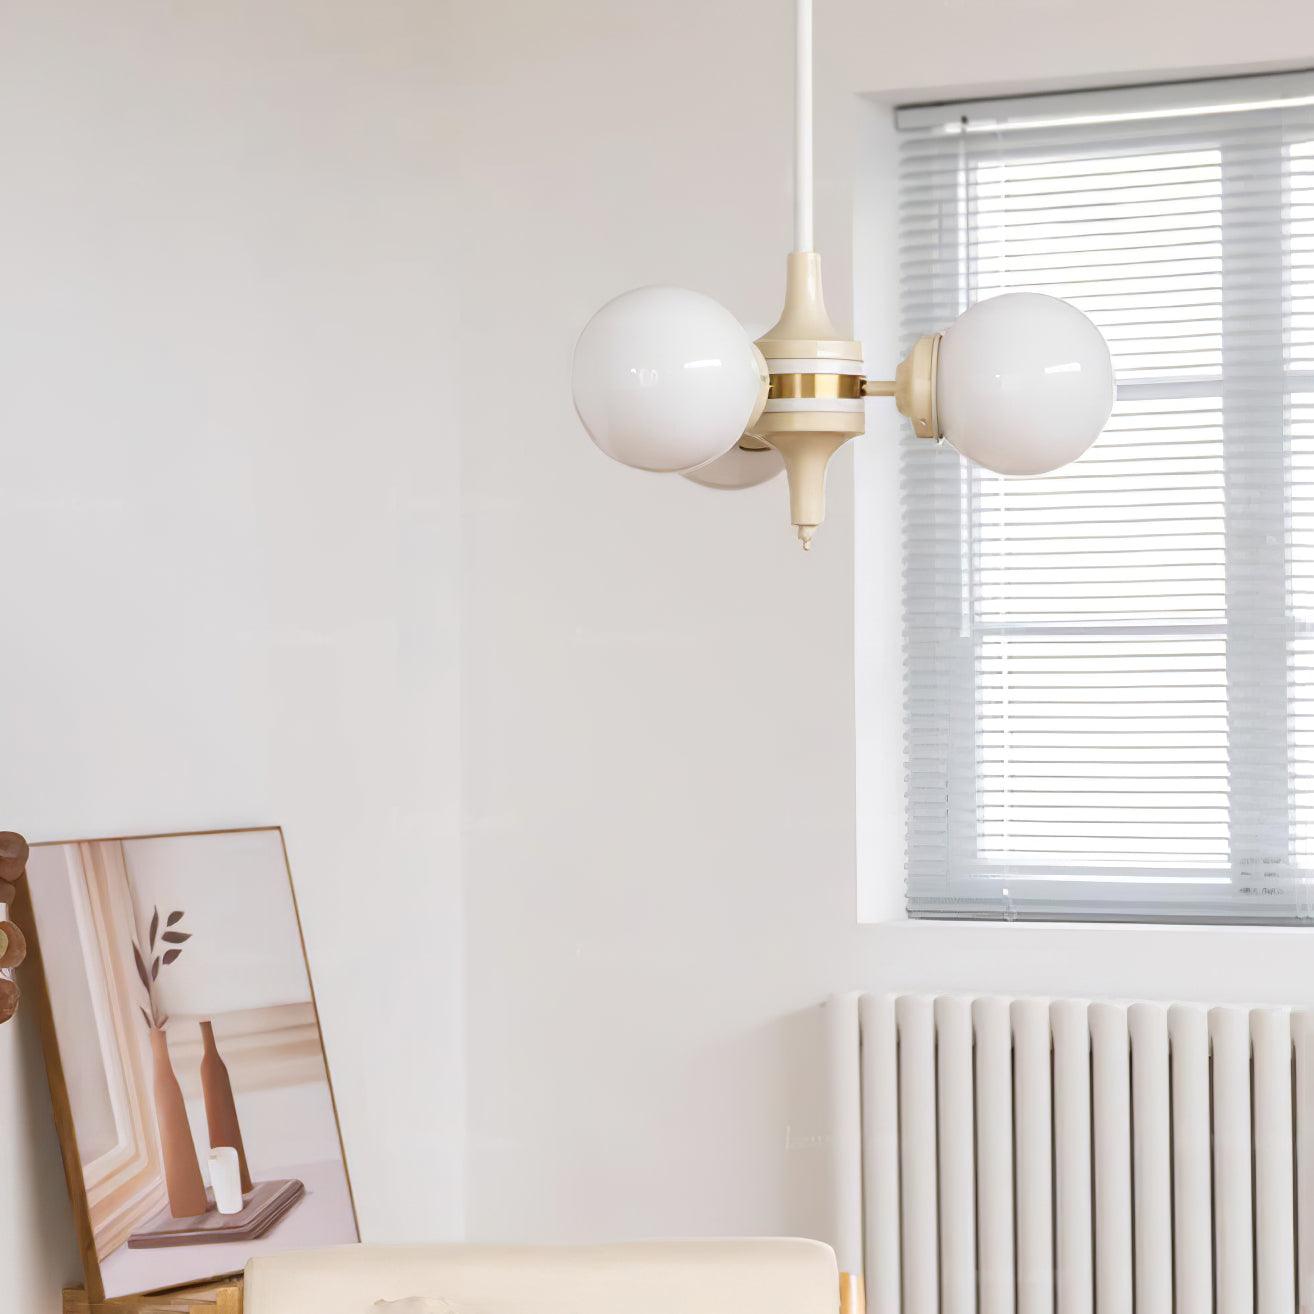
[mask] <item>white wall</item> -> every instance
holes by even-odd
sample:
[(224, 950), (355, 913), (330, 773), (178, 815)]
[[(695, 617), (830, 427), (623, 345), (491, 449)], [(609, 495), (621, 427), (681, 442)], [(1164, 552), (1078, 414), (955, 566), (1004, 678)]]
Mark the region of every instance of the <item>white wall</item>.
[[(465, 556), (463, 675), (469, 1147), (465, 1214), (474, 1239), (790, 1230), (806, 1225), (810, 1163), (823, 1151), (806, 1119), (806, 1028), (794, 1017), (839, 979), (852, 903), (851, 542), (847, 457), (833, 483), (830, 519), (806, 558), (790, 529), (783, 483), (735, 496), (626, 471), (605, 460), (585, 441), (569, 405), (569, 359), (575, 333), (600, 302), (634, 284), (669, 281), (702, 289), (762, 325), (778, 315), (790, 216), (788, 156), (773, 143), (791, 121), (775, 85), (789, 76), (789, 52), (776, 27), (747, 22), (748, 6), (686, 3), (661, 6), (485, 4), (462, 10), (464, 138), (471, 302), (463, 325)], [(843, 214), (831, 206), (824, 228), (835, 256), (834, 310), (846, 314)], [(522, 346), (516, 393), (501, 385), (505, 345)]]
[[(828, 1130), (814, 1070), (815, 1002), (831, 990), (887, 980), (882, 932), (856, 928), (852, 514), (848, 461), (832, 476), (831, 517), (806, 560), (791, 538), (779, 487), (719, 498), (609, 466), (581, 442), (565, 388), (571, 339), (594, 305), (627, 286), (669, 279), (718, 295), (748, 322), (774, 319), (789, 221), (790, 4), (766, 3), (536, 6), (493, 0), (462, 12), (467, 219), (481, 238), (469, 270), (480, 312), (465, 324), (463, 370), (473, 396), (463, 453), (468, 524), (463, 641), (469, 1155), (466, 1220), (474, 1238), (828, 1229), (821, 1198)], [(862, 335), (894, 365), (889, 104), (948, 91), (1116, 81), (1314, 54), (1312, 21), (1293, 0), (1254, 6), (958, 0), (908, 7), (825, 0), (818, 4), (820, 236), (832, 309), (844, 318), (856, 268)], [(901, 877), (899, 543), (892, 443), (859, 443), (865, 506), (859, 522), (863, 853), (889, 880), (867, 911), (896, 908)], [(498, 387), (495, 351), (509, 331), (535, 347), (522, 369), (535, 411)], [(933, 972), (939, 944), (907, 936), (892, 972)], [(887, 410), (872, 428), (893, 434)]]
[[(7, 603), (28, 637), (0, 651), (8, 714), (2, 820), (41, 838), (282, 820), (287, 830), (363, 1219), (373, 1235), (571, 1236), (818, 1229), (826, 1121), (815, 1097), (812, 1004), (873, 971), (854, 923), (854, 586), (850, 456), (835, 463), (829, 522), (805, 559), (787, 528), (782, 487), (728, 497), (618, 469), (588, 448), (568, 405), (568, 357), (577, 328), (601, 300), (637, 282), (680, 281), (720, 297), (750, 323), (774, 318), (788, 237), (789, 20), (787, 0), (442, 4), (435, 0), (242, 0), (207, 8), (147, 0), (11, 0), (0, 21), (0, 146), (8, 183), (0, 218), (0, 431), (8, 436), (0, 500)], [(915, 7), (821, 0), (819, 230), (833, 312), (850, 314), (851, 231), (859, 153), (882, 149), (857, 99), (1101, 82), (1309, 59), (1311, 16), (1294, 0), (1079, 4), (1076, 0), (944, 0)], [(1, 1259), (23, 1308), (53, 1311), (53, 1282), (73, 1269), (29, 1020), (0, 1032), (0, 1107), (17, 1107), (0, 1160)], [(863, 583), (864, 847), (887, 855), (897, 890), (897, 535), (888, 446), (869, 441), (860, 459), (875, 488), (862, 520)], [(858, 307), (873, 341), (888, 331), (880, 293)], [(860, 249), (859, 276), (883, 260)], [(879, 213), (880, 186), (857, 198)]]
[[(452, 134), (446, 7), (428, 0), (275, 0), (178, 5), (167, 0), (11, 0), (0, 8), (0, 148), (5, 180), (0, 216), (0, 553), (4, 582), (2, 824), (40, 839), (283, 822), (286, 830), (362, 1220), (373, 1236), (455, 1235), (459, 1230), (461, 1165), (458, 611), (461, 521), (453, 400)], [(0, 1031), (0, 1254), (5, 1310), (52, 1314), (60, 1281), (77, 1273), (30, 1011)]]

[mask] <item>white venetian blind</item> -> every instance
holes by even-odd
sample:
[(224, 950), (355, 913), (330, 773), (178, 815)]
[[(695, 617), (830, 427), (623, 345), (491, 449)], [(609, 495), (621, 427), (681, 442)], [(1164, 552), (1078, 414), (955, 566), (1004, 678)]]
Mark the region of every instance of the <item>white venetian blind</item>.
[(969, 466), (950, 451), (905, 435), (902, 459), (905, 553), (908, 911), (921, 916), (1297, 921), (1314, 917), (1309, 876), (1314, 870), (1314, 75), (1287, 76), (902, 110), (901, 210), (904, 324), (909, 344), (983, 298), (1021, 289), (1065, 297), (1091, 316), (1110, 341), (1120, 388), (1108, 430), (1081, 461), (1054, 476), (1009, 481)]

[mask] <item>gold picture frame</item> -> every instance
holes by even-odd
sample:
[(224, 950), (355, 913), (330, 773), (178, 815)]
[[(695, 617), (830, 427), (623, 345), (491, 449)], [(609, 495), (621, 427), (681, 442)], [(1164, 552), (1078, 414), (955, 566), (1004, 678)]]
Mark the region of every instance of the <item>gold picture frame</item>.
[(30, 935), (24, 981), (37, 1018), (89, 1302), (96, 1302), (215, 1281), (239, 1273), (253, 1253), (359, 1241), (359, 1225), (290, 863), (281, 826), (265, 826), (33, 843), (17, 907)]

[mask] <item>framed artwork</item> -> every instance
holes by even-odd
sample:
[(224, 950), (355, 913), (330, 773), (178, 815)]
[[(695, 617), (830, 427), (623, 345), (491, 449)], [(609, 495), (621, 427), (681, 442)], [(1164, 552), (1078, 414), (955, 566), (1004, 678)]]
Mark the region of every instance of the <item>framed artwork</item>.
[(274, 828), (33, 844), (28, 861), (25, 893), (30, 955), (25, 969), (36, 1006), (89, 1297), (95, 1301), (190, 1284), (239, 1272), (254, 1254), (358, 1241), (356, 1216), (282, 833)]

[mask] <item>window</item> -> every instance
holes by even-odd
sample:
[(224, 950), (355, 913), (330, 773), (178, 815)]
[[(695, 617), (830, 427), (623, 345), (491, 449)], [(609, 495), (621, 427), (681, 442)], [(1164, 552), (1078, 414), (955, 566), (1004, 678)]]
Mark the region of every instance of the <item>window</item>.
[(910, 916), (1302, 923), (1314, 916), (1314, 138), (1314, 77), (1287, 76), (900, 111), (904, 328), (909, 340), (951, 322), (969, 303), (1008, 291), (1041, 291), (1073, 301), (1101, 327), (1113, 350), (1119, 398), (1106, 433), (1080, 462), (1050, 477), (1005, 481), (907, 434), (901, 455), (904, 516), (909, 909)]

